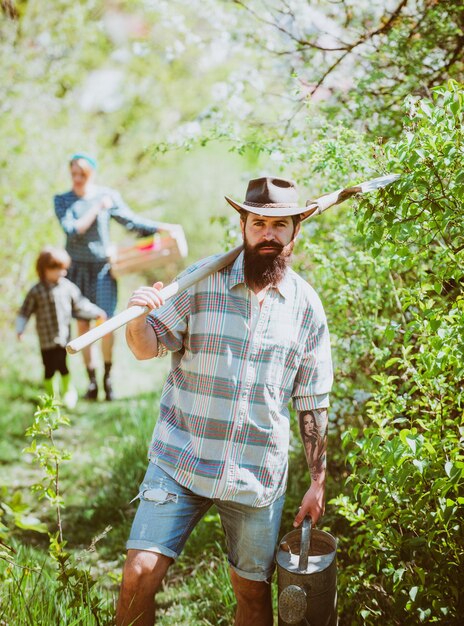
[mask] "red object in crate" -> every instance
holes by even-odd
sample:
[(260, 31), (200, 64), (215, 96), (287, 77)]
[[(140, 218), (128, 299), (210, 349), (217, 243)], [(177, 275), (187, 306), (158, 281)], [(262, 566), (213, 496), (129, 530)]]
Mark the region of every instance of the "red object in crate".
[(134, 244), (130, 246), (118, 247), (115, 252), (111, 256), (111, 271), (114, 277), (118, 278), (123, 275), (131, 273), (143, 272), (152, 269), (174, 263), (178, 263), (187, 256), (188, 248), (182, 225), (166, 225), (166, 230), (161, 230), (153, 235), (140, 239)]

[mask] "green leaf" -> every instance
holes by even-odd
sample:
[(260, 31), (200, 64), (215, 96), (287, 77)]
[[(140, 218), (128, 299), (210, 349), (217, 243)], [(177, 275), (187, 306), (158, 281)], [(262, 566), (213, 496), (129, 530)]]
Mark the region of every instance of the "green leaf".
[(418, 459), (413, 459), (413, 465), (419, 470), (420, 474), (423, 474), (424, 470), (425, 469), (427, 465), (425, 461), (422, 461)]
[(432, 114), (432, 109), (428, 102), (426, 100), (422, 100), (420, 104), (420, 108), (426, 116), (430, 118)]
[(404, 567), (400, 567), (394, 571), (393, 577), (393, 581), (396, 583), (402, 580), (404, 574), (406, 570)]
[(40, 521), (39, 519), (32, 515), (26, 515), (15, 518), (15, 523), (17, 527), (26, 530), (32, 530), (41, 533), (47, 533), (48, 530), (47, 525)]
[(409, 591), (409, 596), (413, 602), (415, 601), (419, 589), (417, 586), (413, 586)]
[(417, 440), (414, 438), (409, 437), (405, 437), (405, 443), (409, 446), (411, 450), (414, 454), (416, 453), (417, 445)]
[(388, 359), (386, 363), (385, 364), (385, 368), (388, 368), (392, 365), (400, 361), (401, 359), (397, 357), (393, 357), (389, 359)]

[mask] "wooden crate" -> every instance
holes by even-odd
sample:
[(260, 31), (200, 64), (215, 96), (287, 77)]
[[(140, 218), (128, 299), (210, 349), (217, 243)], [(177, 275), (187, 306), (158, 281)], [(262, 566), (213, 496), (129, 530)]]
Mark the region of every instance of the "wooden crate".
[(114, 277), (118, 278), (126, 274), (135, 273), (145, 273), (157, 268), (176, 265), (180, 266), (183, 259), (187, 256), (188, 250), (187, 244), (182, 226), (178, 225), (169, 225), (169, 230), (161, 230), (153, 235), (139, 239), (133, 245), (118, 247), (111, 256), (111, 271)]

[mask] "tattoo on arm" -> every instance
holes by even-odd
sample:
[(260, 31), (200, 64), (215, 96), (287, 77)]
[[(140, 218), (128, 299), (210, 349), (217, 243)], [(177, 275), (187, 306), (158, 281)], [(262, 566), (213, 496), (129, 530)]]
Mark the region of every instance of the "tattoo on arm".
[(312, 480), (317, 481), (325, 473), (326, 467), (326, 457), (328, 424), (328, 412), (325, 408), (299, 412), (299, 419), (300, 431), (303, 442), (306, 457), (310, 471)]

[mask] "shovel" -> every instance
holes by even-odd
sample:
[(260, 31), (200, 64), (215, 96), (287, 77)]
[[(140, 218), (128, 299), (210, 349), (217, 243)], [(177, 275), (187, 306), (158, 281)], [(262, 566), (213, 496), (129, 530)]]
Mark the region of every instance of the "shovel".
[[(399, 175), (394, 174), (376, 178), (357, 185), (326, 194), (315, 200), (306, 202), (307, 211), (301, 214), (303, 219), (316, 216), (320, 214), (332, 206), (339, 204), (357, 194), (363, 194), (384, 187), (398, 179)], [(149, 312), (148, 307), (134, 306), (129, 308), (71, 341), (67, 344), (66, 349), (69, 354), (74, 354), (131, 321)], [(243, 249), (242, 244), (224, 254), (213, 258), (212, 260), (189, 274), (183, 276), (169, 285), (160, 290), (160, 294), (164, 300), (191, 287), (199, 281), (233, 263)]]

